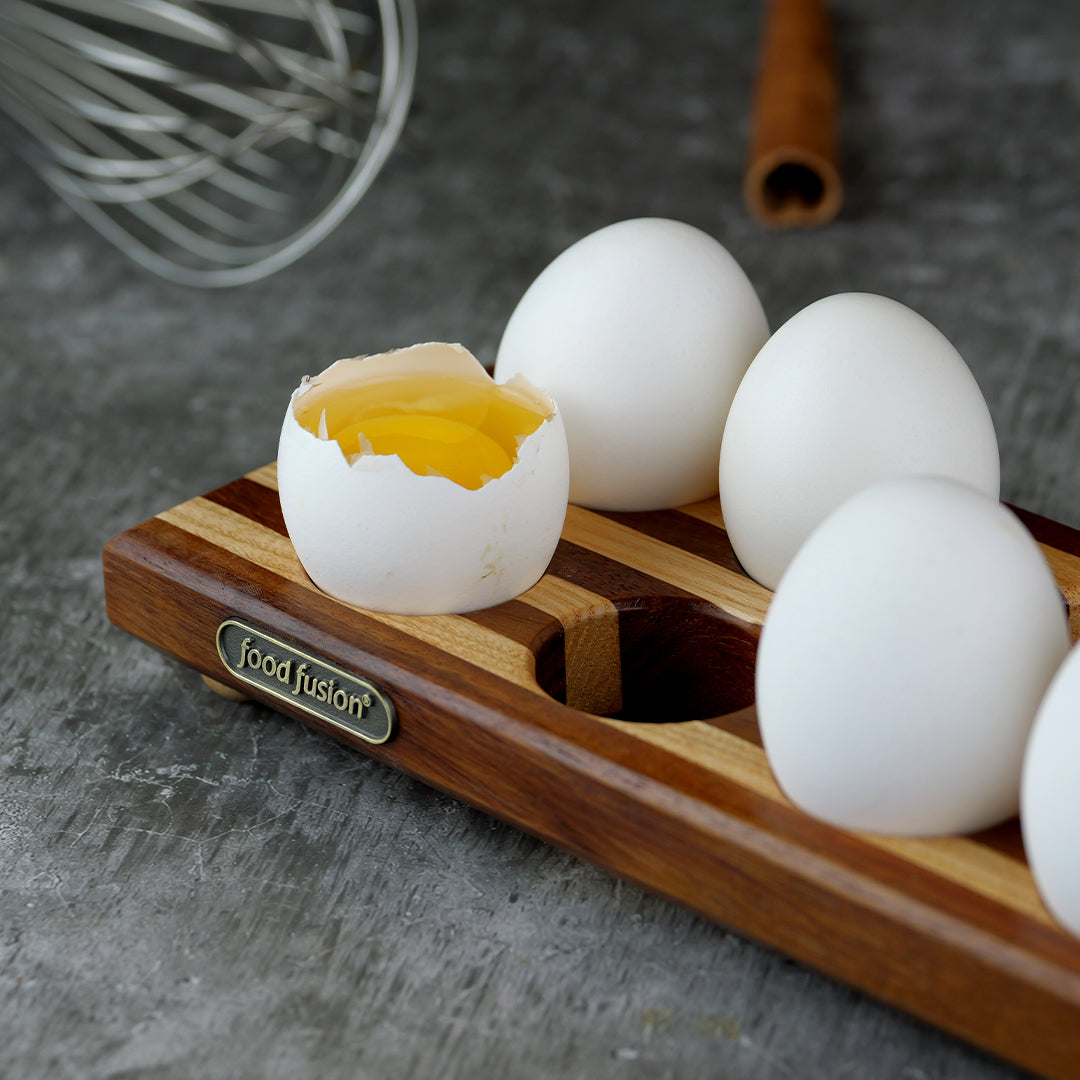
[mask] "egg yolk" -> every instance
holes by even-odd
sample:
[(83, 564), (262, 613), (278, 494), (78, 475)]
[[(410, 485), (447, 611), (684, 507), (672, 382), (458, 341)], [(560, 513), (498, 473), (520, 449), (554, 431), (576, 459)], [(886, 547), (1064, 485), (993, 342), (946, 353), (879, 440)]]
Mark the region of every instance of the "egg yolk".
[(519, 446), (548, 416), (541, 406), (516, 390), (485, 380), (463, 379), (445, 375), (427, 374), (383, 379), (320, 391), (316, 388), (301, 396), (294, 407), (297, 421), (313, 434), (337, 441), (346, 455), (397, 455), (414, 474), (443, 476), (473, 491), (511, 469)]

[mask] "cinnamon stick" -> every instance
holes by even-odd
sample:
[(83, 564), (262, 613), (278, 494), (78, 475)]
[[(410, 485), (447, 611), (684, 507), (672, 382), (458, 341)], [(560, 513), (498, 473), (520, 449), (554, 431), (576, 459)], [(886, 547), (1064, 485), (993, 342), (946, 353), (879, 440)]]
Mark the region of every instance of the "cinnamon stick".
[(751, 144), (744, 182), (744, 198), (750, 211), (764, 223), (777, 228), (815, 226), (829, 221), (838, 213), (842, 200), (836, 121), (839, 93), (838, 76), (829, 15), (823, 0), (770, 0), (764, 24), (754, 95)]

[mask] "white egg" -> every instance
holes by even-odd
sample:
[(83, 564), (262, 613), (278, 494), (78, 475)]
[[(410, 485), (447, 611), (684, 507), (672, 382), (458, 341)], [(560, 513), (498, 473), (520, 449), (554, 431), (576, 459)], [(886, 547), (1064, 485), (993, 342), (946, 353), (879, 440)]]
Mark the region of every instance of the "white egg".
[(719, 459), (719, 485), (726, 529), (737, 557), (751, 578), (771, 589), (810, 530), (846, 498), (874, 480), (901, 475), (932, 474), (954, 477), (998, 499), (1000, 474), (999, 454), (990, 411), (971, 372), (950, 342), (925, 318), (896, 301), (870, 294), (852, 293), (830, 296), (806, 307), (778, 329), (753, 360), (732, 402)]
[(1064, 602), (1040, 548), (1016, 516), (1002, 504), (960, 482), (940, 477), (905, 477), (873, 483), (847, 501), (814, 530), (784, 573), (766, 614), (756, 664), (757, 708), (764, 746), (778, 783), (793, 802), (817, 818), (853, 830), (912, 835), (963, 833), (992, 825), (1016, 814), (1024, 746), (1041, 696), (1070, 644)]
[(340, 360), (314, 379), (306, 379), (293, 394), (282, 425), (277, 464), (280, 499), (286, 526), (301, 563), (316, 585), (337, 598), (368, 609), (405, 614), (452, 613), (491, 606), (523, 593), (543, 575), (558, 542), (566, 512), (569, 468), (564, 428), (555, 402), (521, 378), (510, 384), (514, 392), (533, 402), (546, 418), (519, 444), (510, 470), (471, 489), (443, 475), (418, 475), (395, 454), (364, 452), (347, 456), (335, 438), (322, 437), (299, 422), (296, 410), (350, 391), (352, 387), (403, 377), (447, 377), (455, 386), (492, 384), (491, 377), (462, 346), (432, 343), (371, 357)]
[(1021, 792), (1021, 821), (1025, 850), (1035, 884), (1049, 911), (1071, 932), (1080, 936), (1080, 645), (1074, 648), (1056, 674), (1035, 718), (1024, 762)]
[(666, 219), (644, 218), (618, 222), (586, 236), (559, 255), (530, 286), (511, 315), (498, 350), (494, 376), (501, 380), (520, 373), (556, 397), (565, 421), (571, 461), (570, 501), (593, 508), (623, 510), (661, 509), (703, 499), (717, 493), (716, 465), (728, 408), (746, 368), (769, 334), (766, 319), (753, 285), (723, 245), (696, 227)]

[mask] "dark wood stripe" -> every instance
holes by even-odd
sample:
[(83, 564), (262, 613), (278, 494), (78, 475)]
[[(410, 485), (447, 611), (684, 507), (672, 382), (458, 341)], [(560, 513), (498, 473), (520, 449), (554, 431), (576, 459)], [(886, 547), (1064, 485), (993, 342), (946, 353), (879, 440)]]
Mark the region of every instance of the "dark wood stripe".
[(284, 536), (288, 536), (277, 492), (246, 478), (241, 478), (212, 491), (203, 497), (208, 500), (240, 514)]
[(618, 606), (642, 596), (666, 596), (693, 599), (693, 594), (606, 556), (561, 539), (548, 568), (549, 573), (605, 597)]
[(693, 554), (715, 564), (740, 573), (744, 573), (736, 557), (725, 530), (707, 522), (675, 510), (636, 512), (592, 511), (600, 516)]
[(534, 654), (548, 647), (553, 638), (559, 635), (562, 629), (558, 619), (522, 601), (512, 600), (497, 606), (465, 613), (462, 617), (529, 648)]
[(1056, 521), (1023, 509), (1009, 505), (1037, 541), (1067, 553), (1080, 556), (1080, 532)]
[(971, 834), (970, 839), (984, 847), (991, 849), (1019, 863), (1027, 864), (1019, 820), (1014, 818), (999, 825)]
[(712, 726), (729, 733), (762, 749), (763, 743), (754, 706), (750, 705), (742, 709), (719, 716), (706, 718), (705, 722)]
[(690, 602), (714, 612), (726, 622), (740, 627), (756, 639), (760, 633), (759, 626), (722, 611), (695, 594), (647, 573), (626, 565), (617, 560), (565, 540), (560, 540), (547, 572), (608, 598), (618, 608), (631, 608), (640, 605), (642, 598), (653, 600), (667, 598)]

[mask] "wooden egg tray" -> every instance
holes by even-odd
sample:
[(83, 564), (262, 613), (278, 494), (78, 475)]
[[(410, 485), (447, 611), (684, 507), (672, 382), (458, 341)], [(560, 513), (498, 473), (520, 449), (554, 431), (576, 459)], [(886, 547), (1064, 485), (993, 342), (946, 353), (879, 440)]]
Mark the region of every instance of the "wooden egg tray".
[[(717, 499), (667, 512), (620, 514), (570, 508), (559, 548), (545, 577), (519, 599), (468, 615), (405, 617), (366, 612), (334, 600), (314, 587), (297, 561), (280, 512), (273, 464), (152, 518), (112, 539), (104, 551), (106, 598), (111, 621), (201, 672), (220, 689), (231, 688), (309, 723), (449, 794), (1028, 1069), (1058, 1080), (1080, 1076), (1080, 942), (1055, 925), (1035, 893), (1016, 821), (978, 835), (927, 840), (874, 837), (829, 828), (795, 809), (779, 791), (762, 750), (752, 703), (755, 644), (771, 593), (744, 576), (727, 540)], [(1080, 628), (1080, 533), (1034, 515), (1020, 513), (1046, 553), (1067, 601), (1075, 636)]]

